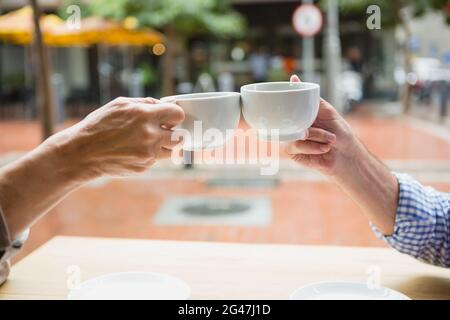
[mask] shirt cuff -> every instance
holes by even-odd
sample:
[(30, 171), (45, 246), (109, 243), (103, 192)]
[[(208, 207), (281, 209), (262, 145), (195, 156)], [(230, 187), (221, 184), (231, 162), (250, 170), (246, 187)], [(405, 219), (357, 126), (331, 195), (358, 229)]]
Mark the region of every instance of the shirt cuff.
[(396, 214), (393, 234), (388, 236), (384, 235), (375, 225), (371, 223), (371, 227), (373, 231), (378, 238), (383, 240), (396, 250), (409, 255), (424, 262), (438, 265), (442, 265), (444, 261), (435, 261), (438, 256), (433, 252), (434, 248), (428, 245), (433, 241), (433, 237), (435, 233), (436, 217), (433, 213), (435, 193), (434, 189), (422, 185), (407, 174), (393, 173), (397, 179), (399, 186), (399, 197)]
[(21, 249), (24, 243), (28, 237), (29, 231), (28, 229), (17, 237), (15, 240), (11, 240), (10, 235), (3, 213), (0, 208), (0, 285), (2, 285), (6, 280), (9, 274), (10, 265), (9, 264), (9, 259)]

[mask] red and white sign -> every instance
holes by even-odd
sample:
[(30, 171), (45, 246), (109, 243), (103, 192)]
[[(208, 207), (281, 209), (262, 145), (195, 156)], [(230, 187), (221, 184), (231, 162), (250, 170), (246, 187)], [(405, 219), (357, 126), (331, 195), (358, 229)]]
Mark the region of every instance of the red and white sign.
[(322, 14), (318, 7), (314, 5), (310, 4), (305, 4), (299, 6), (294, 12), (292, 19), (292, 23), (295, 30), (302, 36), (313, 36), (318, 33), (321, 29), (323, 24), (323, 19)]

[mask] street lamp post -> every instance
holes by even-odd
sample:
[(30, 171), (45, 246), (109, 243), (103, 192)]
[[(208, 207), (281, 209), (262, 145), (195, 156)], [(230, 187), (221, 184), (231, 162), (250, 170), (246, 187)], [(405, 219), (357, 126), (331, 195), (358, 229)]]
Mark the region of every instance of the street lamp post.
[(294, 30), (300, 35), (302, 43), (302, 76), (301, 74), (302, 79), (311, 82), (315, 82), (315, 65), (314, 42), (314, 37), (321, 30), (323, 22), (322, 14), (317, 6), (315, 6), (313, 0), (303, 0), (301, 5), (294, 11), (292, 19)]
[[(302, 78), (306, 81), (313, 82), (314, 80), (315, 63), (314, 44), (314, 36), (303, 36), (302, 39), (302, 55), (303, 73)], [(313, 0), (303, 0), (302, 3), (310, 5), (313, 4)]]

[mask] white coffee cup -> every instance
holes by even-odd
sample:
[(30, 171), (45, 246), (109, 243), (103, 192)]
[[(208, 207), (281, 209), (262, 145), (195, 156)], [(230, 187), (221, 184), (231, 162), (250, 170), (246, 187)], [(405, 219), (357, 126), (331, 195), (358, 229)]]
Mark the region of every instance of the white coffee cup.
[(313, 123), (318, 114), (320, 99), (320, 86), (314, 83), (300, 82), (265, 82), (245, 85), (241, 87), (242, 111), (245, 120), (252, 128), (258, 130), (259, 139), (268, 140), (290, 141), (302, 139), (306, 138), (306, 131)]
[(234, 130), (237, 128), (239, 122), (241, 110), (240, 105), (240, 94), (236, 92), (214, 92), (210, 93), (200, 93), (176, 95), (162, 98), (161, 101), (166, 102), (173, 102), (180, 106), (185, 112), (185, 120), (177, 128), (184, 137), (183, 149), (190, 151), (217, 148), (223, 146), (232, 135)]

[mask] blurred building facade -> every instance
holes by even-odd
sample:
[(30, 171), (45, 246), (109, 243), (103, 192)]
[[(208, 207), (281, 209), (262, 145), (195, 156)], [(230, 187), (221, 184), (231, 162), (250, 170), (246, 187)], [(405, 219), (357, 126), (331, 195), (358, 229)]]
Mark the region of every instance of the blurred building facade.
[[(223, 74), (232, 75), (236, 91), (243, 84), (253, 81), (250, 58), (259, 50), (268, 58), (267, 80), (276, 80), (287, 79), (291, 72), (302, 74), (302, 39), (294, 30), (291, 23), (294, 10), (302, 3), (297, 0), (233, 0), (232, 4), (248, 21), (248, 32), (242, 39), (216, 39), (207, 35), (191, 37), (188, 42), (188, 51), (179, 57), (175, 66), (179, 88), (195, 88), (195, 84), (201, 73), (208, 73), (216, 80)], [(52, 62), (53, 73), (59, 75), (55, 81), (59, 88), (58, 92), (68, 104), (74, 106), (73, 114), (76, 116), (90, 111), (92, 107), (118, 95), (130, 95), (130, 92), (141, 92), (147, 95), (159, 96), (160, 88), (157, 80), (161, 70), (161, 59), (148, 48), (125, 48), (121, 47), (104, 49), (95, 46), (90, 48), (53, 48), (49, 49)], [(344, 66), (352, 68), (361, 74), (362, 90), (365, 98), (382, 97), (388, 99), (396, 98), (397, 93), (394, 78), (395, 67), (401, 65), (395, 30), (368, 30), (365, 26), (366, 16), (340, 16), (340, 37)], [(0, 43), (0, 97), (3, 102), (18, 103), (24, 105), (24, 114), (28, 117), (34, 117), (36, 113), (33, 107), (33, 85), (34, 81), (32, 49)], [(429, 54), (432, 49), (436, 56), (449, 52), (448, 31), (431, 34), (425, 30), (445, 29), (440, 25), (444, 22), (429, 16), (426, 21), (426, 28), (416, 27), (414, 31), (418, 38), (418, 54)], [(323, 83), (325, 65), (324, 60), (324, 34), (323, 30), (314, 39), (315, 52), (316, 82)], [(0, 0), (0, 11), (5, 12), (16, 9), (28, 3), (24, 0)], [(62, 1), (56, 0), (42, 0), (41, 5), (46, 13), (56, 12)], [(142, 90), (129, 87), (133, 79), (145, 79)], [(140, 73), (138, 78), (132, 76)]]

